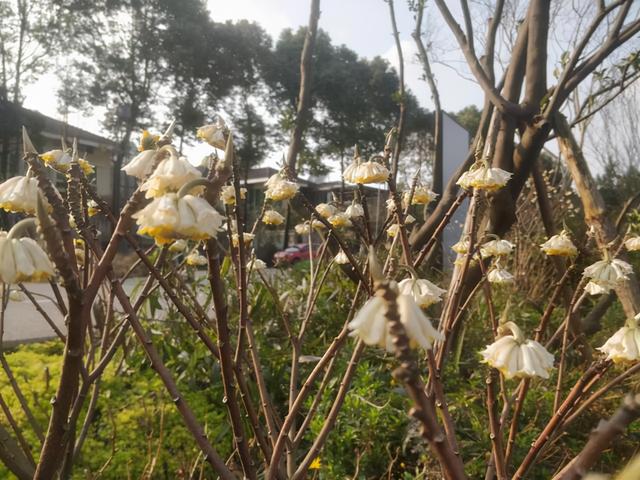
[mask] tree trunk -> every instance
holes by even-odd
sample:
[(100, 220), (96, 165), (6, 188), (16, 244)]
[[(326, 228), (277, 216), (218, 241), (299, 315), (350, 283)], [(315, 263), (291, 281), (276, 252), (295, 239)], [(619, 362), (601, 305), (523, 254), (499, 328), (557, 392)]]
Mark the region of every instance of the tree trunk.
[[(616, 240), (618, 236), (613, 220), (608, 216), (606, 206), (592, 176), (581, 149), (572, 133), (565, 117), (558, 113), (555, 117), (555, 130), (557, 134), (559, 147), (568, 167), (575, 184), (583, 206), (586, 224), (595, 229), (595, 238), (599, 249), (606, 249), (609, 243)], [(617, 288), (616, 292), (626, 314), (629, 318), (633, 318), (640, 310), (640, 287), (636, 276), (633, 274)], [(623, 251), (618, 257), (626, 261), (626, 256)]]

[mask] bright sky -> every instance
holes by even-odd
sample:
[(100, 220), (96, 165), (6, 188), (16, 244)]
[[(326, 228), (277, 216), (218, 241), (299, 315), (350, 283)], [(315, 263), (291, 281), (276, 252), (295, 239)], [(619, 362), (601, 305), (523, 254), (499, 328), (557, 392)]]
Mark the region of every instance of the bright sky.
[[(321, 4), (320, 27), (328, 32), (334, 44), (344, 44), (364, 57), (382, 56), (390, 61), (397, 68), (398, 60), (390, 23), (388, 5), (384, 0), (323, 0)], [(308, 24), (309, 2), (304, 0), (237, 0), (231, 1), (209, 0), (208, 4), (213, 20), (220, 21), (246, 19), (260, 23), (275, 40), (284, 28), (295, 28)], [(396, 14), (404, 52), (406, 84), (418, 98), (422, 105), (428, 108), (432, 105), (427, 85), (421, 78), (421, 69), (415, 57), (416, 50), (410, 34), (413, 28), (413, 18), (404, 0), (396, 0)], [(472, 103), (481, 105), (482, 97), (479, 87), (470, 81), (463, 78), (451, 68), (436, 63), (434, 69), (441, 92), (443, 107), (449, 111), (456, 111)], [(39, 81), (25, 88), (25, 106), (56, 118), (61, 118), (57, 108), (56, 91), (60, 85), (54, 75), (44, 75)], [(98, 134), (101, 133), (100, 116), (98, 112), (70, 112), (68, 122)]]

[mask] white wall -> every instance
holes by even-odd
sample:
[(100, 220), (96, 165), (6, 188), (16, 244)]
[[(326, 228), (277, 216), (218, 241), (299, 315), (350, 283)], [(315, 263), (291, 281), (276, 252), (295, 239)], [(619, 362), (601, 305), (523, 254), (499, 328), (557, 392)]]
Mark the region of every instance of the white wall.
[[(468, 132), (447, 114), (443, 113), (443, 185), (446, 185), (457, 169), (463, 162), (467, 155), (470, 142), (470, 136)], [(458, 209), (452, 218), (451, 222), (445, 228), (442, 239), (443, 255), (443, 265), (445, 270), (450, 270), (456, 257), (455, 253), (451, 251), (451, 246), (457, 242), (460, 238), (468, 207), (468, 198)]]

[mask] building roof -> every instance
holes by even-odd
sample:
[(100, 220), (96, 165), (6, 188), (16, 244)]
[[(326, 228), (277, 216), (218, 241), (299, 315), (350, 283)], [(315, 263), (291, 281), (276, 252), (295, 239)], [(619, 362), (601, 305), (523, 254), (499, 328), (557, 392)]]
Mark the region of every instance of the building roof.
[(21, 127), (25, 126), (30, 133), (36, 134), (46, 138), (58, 139), (63, 136), (67, 139), (77, 138), (79, 143), (92, 146), (103, 146), (109, 148), (116, 148), (117, 144), (109, 139), (45, 115), (39, 112), (27, 109), (11, 102), (0, 100), (0, 133), (7, 133), (10, 135), (19, 135)]

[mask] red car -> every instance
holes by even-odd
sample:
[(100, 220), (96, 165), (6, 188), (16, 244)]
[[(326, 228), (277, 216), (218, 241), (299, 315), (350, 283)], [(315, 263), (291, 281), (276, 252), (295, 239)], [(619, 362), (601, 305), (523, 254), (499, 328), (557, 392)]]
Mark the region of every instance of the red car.
[(310, 256), (309, 245), (301, 243), (302, 244), (296, 244), (289, 247), (282, 251), (276, 252), (273, 257), (274, 265), (293, 264), (303, 260), (308, 260), (315, 257), (317, 254), (317, 249), (313, 248)]

